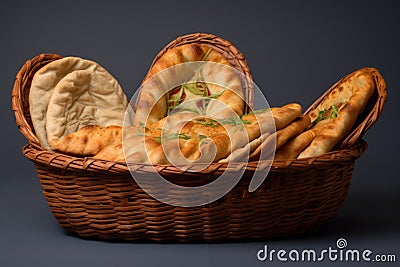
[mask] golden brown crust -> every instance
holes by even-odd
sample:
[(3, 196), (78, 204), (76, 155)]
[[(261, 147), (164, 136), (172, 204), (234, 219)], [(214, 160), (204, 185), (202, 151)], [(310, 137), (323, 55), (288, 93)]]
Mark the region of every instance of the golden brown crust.
[[(239, 115), (242, 115), (244, 108), (243, 93), (240, 79), (234, 70), (226, 67), (230, 65), (228, 61), (219, 53), (208, 46), (203, 44), (185, 44), (168, 50), (165, 54), (156, 61), (149, 71), (145, 78), (138, 98), (134, 123), (136, 126), (140, 123), (152, 124), (167, 116), (169, 104), (168, 101), (170, 96), (167, 92), (170, 88), (172, 81), (179, 81), (186, 82), (193, 78), (191, 72), (191, 67), (187, 67), (190, 71), (183, 71), (171, 70), (161, 73), (161, 71), (165, 70), (172, 66), (188, 62), (201, 61), (213, 62), (222, 64), (223, 65), (209, 64), (205, 64), (200, 71), (207, 85), (210, 95), (219, 95), (217, 99)], [(217, 113), (221, 111), (213, 105), (209, 105), (207, 112), (209, 114)], [(199, 97), (191, 94), (190, 90), (184, 90), (188, 100)]]
[[(221, 163), (226, 163), (230, 161), (245, 161), (248, 155), (250, 160), (257, 160), (262, 149), (264, 151), (274, 149), (275, 143), (275, 130), (279, 135), (279, 142), (286, 142), (286, 140), (291, 134), (295, 134), (305, 129), (309, 123), (309, 119), (305, 117), (296, 120), (301, 114), (302, 109), (300, 105), (296, 103), (292, 103), (281, 107), (272, 108), (264, 110), (259, 110), (242, 116), (242, 121), (245, 122), (244, 127), (246, 131), (246, 134), (234, 134), (231, 136), (232, 140), (232, 153), (226, 158), (219, 161)], [(238, 144), (237, 140), (246, 139), (248, 138), (248, 142), (240, 143)]]
[[(273, 151), (269, 149), (279, 150), (279, 148), (283, 146), (287, 141), (303, 132), (310, 124), (310, 118), (305, 115), (301, 115), (292, 122), (287, 126), (270, 135), (250, 154), (249, 158), (251, 161), (258, 160), (260, 156), (262, 150), (266, 152), (262, 153), (267, 153), (264, 157), (269, 155)], [(275, 148), (270, 147), (274, 145), (275, 142)]]
[(276, 132), (276, 149), (278, 149), (290, 139), (300, 134), (309, 126), (311, 121), (309, 117), (305, 115), (301, 115), (290, 124), (286, 127)]
[(309, 113), (310, 118), (314, 120), (318, 117), (318, 113), (324, 110), (328, 110), (334, 106), (339, 110), (337, 117), (327, 118), (316, 123), (310, 130), (314, 132), (315, 136), (310, 145), (302, 152), (298, 156), (298, 158), (315, 157), (323, 154), (331, 150), (353, 127), (359, 115), (364, 109), (368, 101), (372, 95), (375, 89), (375, 83), (371, 74), (371, 70), (367, 68), (363, 68), (354, 72), (346, 77), (321, 103), (320, 105)]
[(281, 161), (291, 159), (296, 159), (303, 149), (308, 146), (315, 137), (315, 133), (312, 131), (306, 131), (297, 136), (296, 137), (285, 144), (279, 149), (276, 151), (275, 155), (274, 160)]
[[(233, 158), (239, 159), (245, 151), (245, 145), (253, 152), (270, 132), (262, 131), (262, 127), (274, 130), (276, 121), (278, 129), (287, 126), (279, 131), (278, 140), (286, 140), (290, 134), (297, 133), (300, 127), (305, 128), (309, 123), (308, 117), (302, 117), (296, 120), (296, 116), (301, 112), (301, 107), (297, 104), (290, 104), (280, 108), (274, 108), (263, 113), (249, 114), (242, 117), (234, 117), (223, 120), (215, 120), (205, 117), (192, 118), (191, 115), (176, 115), (183, 120), (176, 123), (174, 119), (170, 125), (166, 118), (148, 127), (135, 127), (125, 128), (124, 139), (124, 145), (122, 141), (122, 128), (114, 126), (110, 127), (92, 126), (86, 127), (64, 138), (62, 144), (57, 149), (66, 153), (84, 156), (93, 156), (99, 159), (115, 161), (125, 161), (125, 155), (128, 162), (152, 164), (187, 164), (201, 162), (216, 162), (226, 158), (232, 154), (228, 159)], [(237, 149), (241, 150), (235, 154), (231, 153)], [(260, 139), (260, 133), (264, 133), (264, 137)], [(78, 142), (86, 144), (78, 147)], [(273, 124), (265, 127), (264, 123)], [(183, 118), (189, 118), (189, 121), (184, 121)]]
[(89, 125), (82, 128), (76, 132), (70, 134), (64, 137), (56, 144), (52, 148), (52, 149), (66, 154), (82, 156), (94, 156), (106, 146), (113, 145), (122, 142), (122, 128), (119, 126), (109, 126), (105, 127), (94, 125)]
[(302, 111), (301, 105), (295, 103), (291, 103), (281, 107), (275, 107), (265, 111), (266, 112), (259, 113), (256, 111), (255, 113), (247, 114), (242, 117), (243, 120), (249, 122), (249, 124), (244, 124), (249, 138), (249, 142), (260, 136), (262, 133), (278, 131), (282, 129), (288, 125), (294, 120), (301, 115)]
[(125, 162), (125, 157), (123, 151), (123, 147), (122, 142), (119, 143), (107, 146), (102, 149), (94, 156), (92, 157), (99, 159), (111, 161), (121, 162)]
[[(180, 164), (184, 164), (192, 162), (211, 162), (216, 161), (226, 156), (231, 153), (230, 139), (224, 127), (216, 122), (209, 119), (202, 119), (200, 123), (193, 121), (186, 122), (177, 132), (173, 131), (170, 133), (164, 132), (159, 128), (153, 128), (147, 127), (140, 130), (140, 135), (130, 137), (125, 139), (124, 148), (121, 140), (119, 143), (114, 143), (102, 148), (94, 157), (105, 160), (120, 161), (125, 161), (123, 149), (125, 148), (128, 162), (160, 164), (167, 164), (171, 163)], [(214, 122), (216, 126), (208, 127), (203, 124), (205, 122)], [(209, 158), (212, 154), (213, 158)]]
[(154, 75), (158, 73), (163, 70), (175, 65), (187, 62), (196, 61), (209, 61), (223, 64), (230, 65), (228, 61), (218, 52), (212, 49), (211, 50), (206, 58), (204, 58), (207, 52), (210, 48), (208, 45), (192, 43), (178, 46), (169, 50), (161, 57), (156, 61), (147, 74), (144, 80), (145, 81)]

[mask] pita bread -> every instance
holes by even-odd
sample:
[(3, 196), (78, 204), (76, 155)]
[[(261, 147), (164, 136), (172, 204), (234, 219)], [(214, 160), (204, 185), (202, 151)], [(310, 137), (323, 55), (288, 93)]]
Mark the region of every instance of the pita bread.
[(88, 70), (98, 74), (98, 75), (102, 76), (111, 81), (115, 79), (105, 69), (95, 62), (77, 57), (64, 57), (66, 58), (59, 59), (49, 63), (36, 72), (32, 80), (29, 97), (30, 112), (35, 133), (41, 145), (46, 149), (51, 150), (47, 140), (46, 121), (47, 108), (52, 94), (55, 87), (59, 82), (63, 78), (68, 74), (76, 70)]
[[(174, 134), (172, 139), (168, 141), (169, 135), (163, 136), (166, 140), (161, 139), (162, 143), (162, 148), (169, 162), (175, 164), (211, 163), (227, 156), (231, 151), (230, 140), (226, 130), (219, 122), (206, 118), (196, 118), (194, 120), (175, 125), (170, 131), (172, 133), (179, 133), (183, 138), (174, 138)], [(150, 160), (153, 164), (158, 164), (152, 157)]]
[(182, 125), (176, 125), (168, 131), (163, 131), (159, 128), (138, 128), (132, 127), (137, 132), (129, 131), (128, 136), (124, 136), (124, 146), (122, 146), (122, 140), (103, 147), (94, 157), (105, 160), (120, 161), (125, 160), (123, 149), (125, 149), (126, 160), (130, 163), (161, 164), (181, 164), (206, 163), (220, 160), (231, 153), (231, 148), (229, 138), (224, 128), (220, 126), (214, 127), (208, 127), (203, 123), (199, 123), (195, 120), (186, 122)]
[(149, 128), (156, 129), (163, 129), (168, 131), (169, 130), (176, 128), (176, 126), (182, 123), (185, 123), (199, 117), (200, 116), (196, 113), (188, 111), (182, 111), (184, 112), (179, 112), (173, 113), (155, 123), (151, 124), (148, 124)]
[[(261, 154), (261, 151), (266, 154), (273, 152), (270, 149), (272, 148), (279, 151), (279, 148), (283, 146), (287, 141), (295, 136), (297, 136), (305, 130), (309, 126), (311, 121), (309, 117), (305, 115), (301, 115), (292, 122), (287, 126), (285, 128), (281, 129), (267, 137), (250, 155), (249, 158), (251, 161), (258, 160)], [(267, 154), (263, 156), (268, 156)]]
[(281, 129), (285, 127), (302, 114), (302, 106), (296, 103), (291, 103), (281, 107), (275, 107), (267, 109), (254, 111), (253, 113), (247, 114), (242, 116), (242, 120), (248, 122), (245, 126), (247, 133), (249, 137), (249, 142), (259, 137), (263, 133), (267, 132), (272, 133)]
[(238, 148), (235, 150), (227, 157), (218, 161), (219, 163), (240, 162), (244, 162), (249, 159), (249, 155), (258, 147), (260, 146), (264, 139), (265, 140), (268, 136), (272, 135), (270, 133), (266, 133), (261, 136), (260, 137), (253, 140), (248, 143), (243, 147)]
[[(232, 111), (236, 113), (238, 116), (242, 116), (244, 110), (243, 89), (241, 79), (242, 77), (232, 68), (228, 68), (224, 65), (220, 64), (219, 65), (213, 64), (205, 64), (202, 70), (202, 75), (205, 81), (207, 81), (207, 85), (211, 95), (220, 95), (216, 98), (211, 100), (207, 107), (206, 115), (216, 118), (225, 118), (231, 116)], [(221, 103), (224, 105), (219, 105), (216, 103)]]
[(279, 108), (273, 107), (271, 110), (274, 119), (276, 130), (277, 131), (278, 131), (284, 128), (291, 123), (291, 122), (302, 114), (302, 108), (300, 104), (296, 103), (290, 103)]
[(296, 159), (301, 152), (310, 144), (315, 137), (315, 132), (313, 131), (305, 131), (291, 140), (285, 144), (279, 149), (276, 151), (275, 155), (274, 160), (278, 161), (282, 161), (290, 159)]
[(94, 156), (93, 157), (98, 159), (111, 161), (120, 162), (125, 162), (125, 157), (124, 153), (123, 146), (122, 142), (120, 142), (115, 144), (107, 146), (103, 148)]
[(130, 141), (122, 143), (122, 142), (105, 147), (97, 154), (93, 157), (98, 159), (107, 160), (121, 162), (151, 164), (154, 160), (155, 164), (168, 164), (168, 160), (166, 159), (165, 155), (161, 149), (160, 143), (156, 141), (153, 137), (141, 136), (136, 136), (128, 139)]
[(48, 142), (52, 150), (56, 148), (63, 137), (69, 134), (77, 131), (83, 127), (88, 125), (111, 126), (122, 126), (127, 105), (127, 100), (125, 95), (115, 79), (111, 79), (106, 75), (101, 75), (91, 70), (78, 70), (70, 73), (60, 80), (54, 89), (50, 99), (46, 117), (46, 127)]
[(375, 89), (375, 83), (369, 68), (364, 68), (354, 72), (343, 79), (323, 100), (315, 109), (310, 111), (309, 115), (313, 123), (309, 131), (314, 132), (315, 137), (309, 146), (304, 149), (298, 156), (298, 158), (303, 158), (319, 156), (331, 150), (353, 127), (359, 115), (364, 109), (368, 101), (372, 95)]
[[(198, 44), (186, 44), (171, 49), (155, 62), (149, 71), (142, 85), (136, 104), (136, 112), (134, 121), (134, 125), (141, 123), (148, 123), (153, 124), (168, 115), (169, 110), (182, 102), (202, 97), (212, 97), (225, 104), (224, 109), (230, 108), (240, 116), (243, 112), (244, 106), (242, 87), (241, 81), (234, 69), (226, 67), (230, 64), (221, 54), (206, 45)], [(218, 107), (208, 104), (209, 110), (205, 111), (206, 115), (221, 112)], [(194, 62), (197, 61), (206, 61), (220, 64), (199, 63), (195, 70), (192, 65), (186, 65), (181, 63)]]
[(111, 126), (105, 127), (94, 125), (90, 125), (82, 128), (76, 132), (70, 134), (61, 139), (53, 148), (55, 150), (66, 154), (80, 156), (91, 156), (95, 155), (104, 148), (108, 146), (117, 144), (122, 142), (122, 128), (118, 126)]
[[(266, 151), (275, 148), (275, 139), (279, 136), (279, 146), (285, 142), (291, 135), (303, 130), (309, 125), (309, 119), (301, 117), (302, 118), (295, 120), (301, 115), (302, 109), (301, 105), (296, 103), (292, 103), (281, 107), (267, 109), (255, 111), (250, 114), (242, 115), (242, 121), (247, 123), (243, 125), (246, 131), (246, 136), (235, 136), (235, 134), (231, 134), (232, 138), (232, 154), (218, 162), (222, 163), (226, 163), (230, 160), (237, 161), (245, 161), (248, 156), (250, 160), (254, 160), (260, 155), (261, 150)], [(238, 140), (242, 140), (242, 143), (238, 143)], [(287, 127), (285, 127), (291, 123), (293, 124)], [(277, 130), (278, 135), (274, 135)]]
[[(169, 140), (160, 145), (160, 149), (164, 152), (169, 163), (180, 165), (186, 165), (198, 163), (210, 163), (215, 162), (225, 157), (231, 153), (229, 136), (223, 133), (219, 133), (202, 139), (198, 138), (182, 139)], [(151, 157), (150, 161), (154, 164), (160, 164)]]
[[(125, 155), (127, 163), (162, 164), (171, 164), (185, 165), (197, 163), (226, 162), (230, 160), (239, 161), (243, 160), (243, 155), (247, 155), (255, 150), (275, 130), (275, 120), (280, 128), (296, 119), (302, 108), (297, 104), (292, 104), (281, 107), (245, 115), (241, 118), (237, 116), (220, 120), (214, 120), (207, 117), (195, 116), (190, 112), (176, 113), (164, 118), (158, 122), (149, 126), (125, 128), (124, 139), (110, 144), (103, 142), (94, 158), (116, 161), (123, 161)], [(303, 130), (309, 123), (309, 119), (306, 117), (298, 119), (281, 131), (282, 140), (289, 138), (290, 132), (298, 132), (300, 125), (304, 125)], [(94, 138), (96, 134), (90, 133), (85, 138)], [(271, 132), (263, 132), (260, 128), (269, 129)], [(265, 126), (266, 123), (274, 125)], [(307, 118), (307, 123), (302, 122)], [(97, 128), (100, 132), (103, 128)]]

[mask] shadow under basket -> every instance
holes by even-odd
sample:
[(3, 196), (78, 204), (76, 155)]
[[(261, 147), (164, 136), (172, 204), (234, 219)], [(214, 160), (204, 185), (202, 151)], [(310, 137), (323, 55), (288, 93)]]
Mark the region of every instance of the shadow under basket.
[[(148, 195), (133, 179), (128, 168), (125, 164), (89, 158), (79, 158), (41, 149), (33, 130), (29, 112), (29, 103), (28, 99), (31, 80), (35, 72), (45, 64), (62, 57), (54, 54), (42, 54), (26, 62), (17, 75), (13, 91), (13, 108), (18, 126), (29, 142), (23, 149), (24, 156), (34, 162), (44, 195), (51, 210), (60, 225), (67, 231), (85, 238), (185, 242), (211, 242), (233, 240), (251, 240), (298, 234), (317, 230), (335, 215), (345, 198), (350, 184), (355, 161), (367, 149), (367, 144), (360, 138), (381, 114), (386, 97), (386, 87), (378, 71), (374, 77), (376, 81), (376, 92), (359, 122), (339, 149), (314, 158), (273, 162), (269, 174), (261, 185), (254, 192), (249, 192), (249, 184), (259, 162), (231, 165), (214, 163), (204, 170), (197, 173), (182, 170), (173, 166), (156, 166), (158, 172), (170, 181), (182, 185), (193, 186), (199, 181), (206, 183), (217, 177), (227, 170), (244, 168), (243, 176), (230, 192), (214, 202), (196, 207), (186, 207), (172, 206), (161, 202)], [(144, 175), (154, 171), (151, 166), (138, 164), (133, 167), (138, 175)]]

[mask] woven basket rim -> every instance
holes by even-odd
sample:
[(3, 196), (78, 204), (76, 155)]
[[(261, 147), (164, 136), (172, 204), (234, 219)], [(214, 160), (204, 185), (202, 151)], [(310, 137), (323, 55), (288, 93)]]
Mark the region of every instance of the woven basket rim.
[[(47, 150), (35, 144), (27, 144), (22, 148), (23, 153), (27, 158), (36, 163), (43, 164), (62, 170), (85, 170), (93, 172), (102, 172), (104, 171), (116, 173), (128, 173), (131, 171), (147, 173), (156, 170), (160, 173), (172, 173), (183, 174), (191, 167), (182, 169), (172, 165), (131, 164), (129, 168), (126, 163), (98, 159), (90, 157), (76, 157)], [(228, 170), (236, 170), (244, 168), (250, 171), (263, 168), (263, 166), (271, 166), (271, 170), (282, 169), (284, 170), (290, 168), (301, 170), (321, 167), (325, 169), (327, 165), (340, 164), (348, 164), (348, 162), (359, 158), (367, 148), (367, 143), (363, 140), (358, 140), (360, 141), (348, 148), (329, 152), (317, 157), (298, 159), (294, 159), (283, 161), (268, 161), (254, 161), (246, 163), (231, 163)], [(213, 173), (217, 171), (224, 171), (228, 169), (228, 163), (212, 163), (201, 173), (205, 174)]]

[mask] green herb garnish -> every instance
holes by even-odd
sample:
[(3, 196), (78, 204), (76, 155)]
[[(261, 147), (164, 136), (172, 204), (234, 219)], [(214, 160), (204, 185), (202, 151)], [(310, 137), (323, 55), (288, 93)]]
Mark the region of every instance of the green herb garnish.
[(214, 128), (219, 126), (218, 124), (213, 121), (200, 120), (196, 120), (196, 123), (207, 126), (215, 127)]
[(198, 138), (201, 140), (204, 139), (209, 138), (205, 135), (199, 134)]
[(233, 117), (222, 119), (219, 121), (221, 124), (231, 124), (235, 126), (245, 124), (251, 124), (251, 122), (247, 120), (242, 120), (241, 118), (234, 116), (236, 117)]
[(212, 50), (210, 47), (203, 56), (201, 60), (202, 61), (206, 61), (206, 59), (211, 52)]
[(207, 94), (207, 87), (205, 83), (203, 82), (189, 82), (191, 83), (186, 83), (182, 84), (182, 88), (186, 89), (192, 93), (193, 94), (202, 96), (206, 96)]
[(174, 94), (168, 101), (169, 106), (168, 107), (168, 113), (170, 112), (182, 102), (182, 98), (184, 91), (183, 85), (175, 96)]
[(329, 117), (331, 118), (329, 119), (333, 119), (339, 116), (339, 110), (337, 106), (338, 105), (332, 105), (332, 110)]
[(208, 98), (214, 98), (215, 99), (222, 95), (225, 91), (224, 89), (221, 93), (213, 94), (209, 95)]
[(163, 133), (162, 136), (160, 136), (154, 137), (154, 140), (158, 143), (162, 143), (163, 141), (167, 141), (176, 139), (180, 139), (189, 140), (191, 137), (188, 135), (184, 133), (173, 132), (171, 133)]
[(328, 109), (324, 109), (319, 111), (317, 117), (314, 121), (313, 120), (308, 128), (312, 128), (313, 127), (318, 123), (323, 120), (328, 119), (326, 118), (333, 119), (339, 116), (339, 111), (340, 111), (336, 104), (334, 105), (333, 105)]

